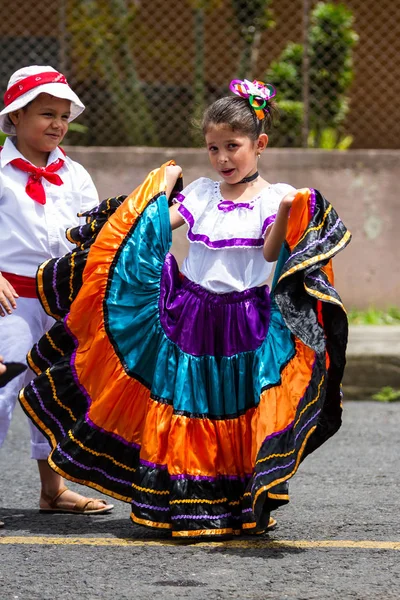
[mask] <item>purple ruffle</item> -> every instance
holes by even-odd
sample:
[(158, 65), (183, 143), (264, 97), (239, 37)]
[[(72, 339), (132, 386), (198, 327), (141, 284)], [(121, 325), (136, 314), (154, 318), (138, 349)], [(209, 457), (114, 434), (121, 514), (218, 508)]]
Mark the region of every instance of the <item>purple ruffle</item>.
[(310, 189), (309, 207), (309, 213), (310, 221), (314, 215), (315, 211), (316, 201), (316, 196), (315, 189), (311, 188)]
[(270, 315), (270, 300), (268, 286), (256, 287), (239, 292), (216, 294), (208, 291), (180, 274), (177, 264), (173, 256), (167, 253), (162, 273), (159, 306), (161, 323), (165, 333), (182, 351), (195, 356), (231, 356), (238, 353), (257, 349), (265, 339), (268, 330)]
[[(195, 220), (191, 212), (182, 203), (185, 198), (182, 194), (183, 200), (177, 200), (180, 204), (178, 211), (182, 216), (188, 225), (189, 228), (187, 234), (189, 241), (194, 242), (200, 242), (212, 249), (217, 249), (237, 247), (262, 247), (264, 243), (264, 238), (230, 238), (218, 240), (211, 240), (206, 234), (196, 233), (193, 230)], [(276, 213), (264, 220), (261, 231), (263, 236), (268, 226), (274, 222), (276, 218)], [(244, 206), (238, 204), (235, 206)]]

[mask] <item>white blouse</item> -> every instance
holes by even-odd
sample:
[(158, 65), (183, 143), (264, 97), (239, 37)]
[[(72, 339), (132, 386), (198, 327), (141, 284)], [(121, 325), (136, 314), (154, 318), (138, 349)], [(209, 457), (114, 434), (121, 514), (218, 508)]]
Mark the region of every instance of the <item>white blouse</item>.
[(75, 247), (65, 238), (65, 232), (68, 227), (84, 223), (84, 219), (78, 219), (77, 213), (87, 211), (98, 204), (98, 194), (90, 176), (83, 166), (67, 157), (57, 148), (49, 154), (48, 165), (60, 157), (64, 160), (64, 164), (57, 172), (64, 184), (59, 186), (50, 183), (43, 177), (41, 181), (46, 193), (46, 204), (42, 205), (35, 201), (26, 194), (25, 189), (29, 174), (10, 164), (14, 158), (25, 158), (16, 148), (11, 138), (7, 138), (0, 154), (0, 271), (31, 277), (35, 277), (38, 266), (47, 259), (63, 255)]
[(225, 293), (233, 291), (240, 291), (263, 284), (271, 273), (273, 264), (265, 261), (262, 251), (266, 229), (274, 222), (281, 199), (294, 187), (283, 183), (273, 184), (265, 188), (248, 202), (229, 201), (222, 197), (219, 183), (206, 178), (200, 178), (186, 187), (176, 200), (181, 203), (178, 210), (188, 225), (189, 252), (181, 269), (184, 275), (189, 279), (214, 293)]

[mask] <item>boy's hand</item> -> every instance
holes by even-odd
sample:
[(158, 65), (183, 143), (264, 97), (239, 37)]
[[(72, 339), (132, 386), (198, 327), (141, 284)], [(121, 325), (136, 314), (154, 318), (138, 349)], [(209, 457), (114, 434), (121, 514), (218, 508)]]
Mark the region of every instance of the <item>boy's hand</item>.
[(12, 285), (0, 274), (0, 316), (3, 317), (12, 313), (12, 309), (16, 309), (17, 305), (14, 299), (19, 297)]

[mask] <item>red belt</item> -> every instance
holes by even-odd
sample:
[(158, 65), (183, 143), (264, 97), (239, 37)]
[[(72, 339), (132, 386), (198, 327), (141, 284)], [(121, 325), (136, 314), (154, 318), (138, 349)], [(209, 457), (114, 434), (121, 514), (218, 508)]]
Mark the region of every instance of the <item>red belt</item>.
[(1, 273), (4, 277), (14, 288), (17, 293), (20, 297), (31, 298), (38, 298), (36, 287), (36, 279), (34, 278), (19, 275), (3, 272)]

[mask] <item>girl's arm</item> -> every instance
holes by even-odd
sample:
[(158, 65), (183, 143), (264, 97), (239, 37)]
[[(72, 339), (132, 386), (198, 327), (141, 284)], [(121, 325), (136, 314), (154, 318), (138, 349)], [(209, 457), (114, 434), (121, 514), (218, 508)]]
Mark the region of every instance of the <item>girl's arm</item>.
[(172, 230), (176, 229), (181, 226), (185, 223), (185, 221), (182, 216), (178, 211), (179, 207), (179, 203), (172, 205), (169, 210), (171, 227)]
[[(168, 200), (176, 183), (177, 179), (181, 176), (182, 170), (178, 165), (166, 167), (166, 180), (167, 184), (166, 189), (166, 194)], [(169, 209), (170, 215), (170, 221), (172, 230), (176, 229), (185, 223), (183, 218), (178, 211), (179, 204), (175, 204)]]
[(282, 244), (286, 238), (287, 225), (291, 206), (298, 190), (293, 190), (284, 196), (280, 204), (275, 221), (266, 234), (263, 249), (263, 254), (266, 261), (273, 262), (277, 260), (281, 249)]

